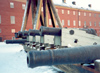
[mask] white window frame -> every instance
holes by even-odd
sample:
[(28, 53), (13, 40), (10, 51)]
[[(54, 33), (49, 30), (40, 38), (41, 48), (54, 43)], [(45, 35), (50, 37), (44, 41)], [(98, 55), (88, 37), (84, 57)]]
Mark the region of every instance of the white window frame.
[(86, 16), (86, 12), (84, 12), (84, 16)]
[(64, 20), (62, 20), (62, 24), (64, 27)]
[(43, 12), (43, 7), (41, 7), (41, 11)]
[(58, 9), (56, 9), (57, 14), (58, 13)]
[(73, 26), (76, 26), (76, 22), (77, 21), (73, 20)]
[(0, 28), (0, 32), (1, 34), (1, 30)]
[(81, 21), (79, 21), (79, 26), (81, 26)]
[(62, 10), (62, 14), (64, 14), (64, 10)]
[(58, 25), (58, 22), (56, 20), (56, 25)]
[(91, 16), (91, 13), (89, 13), (89, 16)]
[(68, 9), (67, 13), (70, 14), (70, 11)]
[(84, 27), (86, 27), (86, 21), (84, 21)]
[(49, 21), (49, 25), (52, 25), (51, 20), (50, 18)]
[(79, 13), (78, 11), (79, 17), (81, 15), (80, 11)]
[(10, 2), (10, 8), (14, 8), (14, 3), (12, 2)]
[(96, 22), (94, 22), (94, 26), (96, 26)]
[(15, 16), (10, 16), (11, 22), (11, 24), (15, 24)]
[(92, 26), (92, 22), (91, 21), (89, 22), (90, 26)]
[(68, 26), (70, 26), (70, 20), (68, 20)]
[(73, 15), (75, 15), (75, 11), (73, 11)]
[(15, 29), (11, 29), (11, 33), (15, 33)]
[(99, 25), (100, 27), (100, 23), (99, 21)]
[(1, 14), (0, 16), (0, 25), (1, 23)]
[(22, 4), (22, 9), (25, 9), (25, 4)]

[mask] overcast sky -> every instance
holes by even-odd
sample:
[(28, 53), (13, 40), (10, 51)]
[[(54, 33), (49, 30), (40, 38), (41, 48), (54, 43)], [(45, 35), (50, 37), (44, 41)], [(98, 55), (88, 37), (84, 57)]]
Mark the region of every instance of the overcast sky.
[[(79, 7), (81, 7), (88, 8), (88, 4), (91, 4), (92, 6), (91, 10), (92, 9), (95, 10), (99, 10), (100, 12), (100, 0), (66, 0), (67, 5), (72, 5), (72, 1), (75, 1), (76, 2), (76, 6)], [(61, 5), (62, 1), (63, 0), (53, 0), (55, 4), (56, 2), (57, 4), (60, 3)]]

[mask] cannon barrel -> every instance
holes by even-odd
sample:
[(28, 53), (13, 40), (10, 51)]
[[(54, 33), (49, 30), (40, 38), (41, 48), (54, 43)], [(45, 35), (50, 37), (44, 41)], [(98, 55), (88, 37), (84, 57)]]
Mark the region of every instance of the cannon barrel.
[(5, 40), (4, 42), (7, 44), (25, 44), (25, 42), (29, 42), (25, 39), (21, 39), (23, 40)]
[(89, 63), (93, 63), (96, 59), (100, 59), (100, 45), (92, 45), (94, 46), (90, 46), (78, 47), (71, 48), (59, 49), (52, 50), (38, 51), (30, 51), (27, 55), (27, 63), (28, 67), (33, 68), (37, 66), (52, 65), (68, 64), (76, 64)]
[(50, 35), (61, 36), (61, 28), (53, 28), (41, 26), (40, 31), (40, 35), (42, 36), (46, 35)]
[(31, 30), (30, 28), (28, 35), (35, 36), (36, 35), (40, 35), (39, 30)]

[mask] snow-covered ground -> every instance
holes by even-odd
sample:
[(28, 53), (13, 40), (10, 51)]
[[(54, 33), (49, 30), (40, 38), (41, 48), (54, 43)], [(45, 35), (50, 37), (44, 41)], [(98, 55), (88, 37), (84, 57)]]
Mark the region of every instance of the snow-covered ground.
[(8, 45), (4, 43), (0, 43), (0, 73), (64, 73), (62, 72), (58, 69), (57, 69), (53, 66), (47, 66), (37, 67), (32, 69), (27, 67), (26, 57), (27, 55), (24, 51), (22, 46), (20, 45), (11, 45), (13, 44)]

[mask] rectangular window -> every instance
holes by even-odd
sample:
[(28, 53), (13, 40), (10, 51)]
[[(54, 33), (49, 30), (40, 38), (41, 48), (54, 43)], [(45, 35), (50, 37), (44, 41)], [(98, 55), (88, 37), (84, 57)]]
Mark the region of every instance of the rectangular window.
[(10, 19), (11, 17), (11, 24), (15, 24), (15, 16), (11, 16)]
[(92, 23), (90, 21), (90, 26), (92, 26)]
[(96, 22), (94, 22), (94, 26), (96, 26)]
[(51, 19), (49, 19), (49, 25), (51, 25)]
[(84, 21), (84, 27), (86, 27), (86, 21)]
[(56, 20), (56, 25), (58, 25), (58, 22)]
[(96, 17), (96, 14), (94, 14), (94, 17)]
[(100, 13), (99, 16), (100, 18)]
[(73, 15), (75, 15), (75, 11), (73, 11)]
[(100, 27), (100, 23), (99, 21), (99, 25)]
[(14, 33), (15, 33), (15, 29), (11, 29), (11, 32)]
[(0, 28), (0, 32), (1, 34), (1, 30)]
[(43, 12), (43, 7), (41, 7), (41, 11)]
[(62, 10), (62, 14), (64, 14), (64, 10)]
[(86, 16), (86, 13), (84, 11), (84, 16)]
[(1, 23), (1, 14), (0, 16), (0, 25)]
[(62, 24), (64, 27), (64, 20), (62, 20)]
[(70, 26), (70, 20), (68, 20), (68, 26)]
[(22, 9), (25, 9), (25, 4), (22, 4)]
[(79, 26), (81, 26), (81, 21), (79, 21)]
[(78, 12), (79, 16), (81, 15), (80, 11), (79, 14)]
[(70, 11), (68, 9), (68, 14), (70, 14)]
[(89, 13), (89, 16), (91, 16), (91, 13)]
[(73, 26), (76, 26), (76, 21), (74, 19), (73, 24)]
[(12, 2), (10, 2), (10, 8), (14, 8), (14, 3)]
[(56, 9), (57, 14), (58, 13), (58, 9)]

